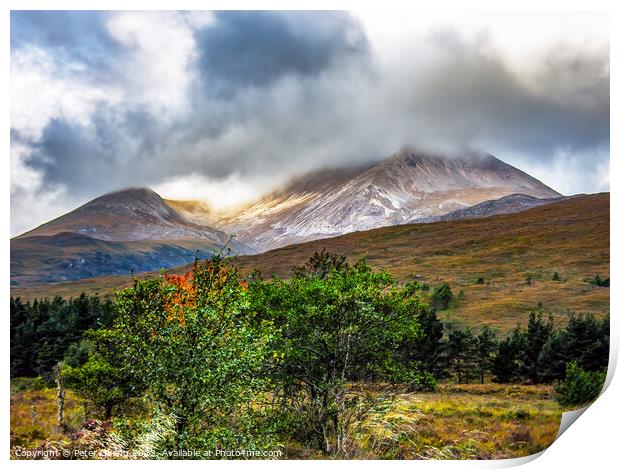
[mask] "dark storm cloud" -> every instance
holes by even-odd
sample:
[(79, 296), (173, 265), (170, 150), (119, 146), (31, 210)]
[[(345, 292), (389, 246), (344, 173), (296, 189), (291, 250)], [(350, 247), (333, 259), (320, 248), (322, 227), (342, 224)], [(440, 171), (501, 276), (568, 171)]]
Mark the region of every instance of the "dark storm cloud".
[(346, 13), (340, 12), (271, 12), (250, 11), (246, 12), (217, 12), (214, 23), (196, 34), (200, 53), (199, 65), (207, 86), (221, 88), (230, 92), (249, 85), (256, 86), (267, 85), (284, 76), (292, 74), (308, 77), (316, 75), (339, 62), (351, 60), (351, 56), (365, 55), (368, 45), (362, 28), (358, 21)]
[(94, 129), (88, 129), (61, 119), (52, 119), (46, 127), (41, 138), (33, 147), (33, 152), (29, 161), (32, 167), (42, 172), (47, 183), (51, 185), (59, 183), (68, 185), (75, 192), (78, 197), (95, 192), (105, 191), (106, 187), (113, 178), (124, 179), (124, 173), (120, 171), (119, 165), (126, 156), (121, 157), (122, 153), (117, 146), (118, 140), (114, 135), (119, 132), (112, 126), (106, 126), (101, 122), (95, 125)]
[(161, 156), (162, 148), (166, 143), (165, 134), (171, 131), (158, 126), (154, 117), (145, 111), (129, 111), (122, 116), (108, 109), (95, 114), (91, 124), (87, 127), (73, 123), (61, 118), (52, 119), (45, 128), (41, 137), (32, 147), (29, 165), (43, 175), (45, 184), (50, 187), (61, 185), (71, 188), (72, 194), (79, 198), (89, 198), (116, 189), (133, 186), (150, 185), (161, 177), (162, 173), (170, 176), (185, 173), (188, 167), (185, 162), (171, 155), (169, 160)]
[[(254, 178), (271, 174), (275, 177), (327, 165), (344, 165), (380, 159), (406, 145), (457, 153), (466, 149), (489, 151), (501, 157), (511, 151), (534, 163), (551, 162), (559, 150), (588, 153), (609, 142), (609, 80), (605, 70), (607, 57), (576, 50), (561, 56), (551, 50), (531, 83), (525, 82), (506, 66), (500, 56), (450, 34), (429, 37), (426, 52), (434, 58), (433, 66), (425, 69), (401, 67), (395, 71), (374, 70), (368, 75), (368, 59), (355, 50), (353, 61), (329, 65), (329, 51), (322, 60), (291, 59), (290, 51), (302, 46), (271, 48), (266, 44), (292, 42), (290, 29), (266, 26), (285, 22), (281, 19), (261, 19), (255, 31), (247, 31), (254, 22), (241, 13), (235, 22), (226, 15), (225, 35), (216, 34), (218, 47), (234, 57), (246, 44), (253, 43), (263, 29), (272, 31), (270, 38), (253, 50), (264, 62), (240, 62), (234, 73), (213, 62), (213, 76), (229, 77), (230, 90), (238, 90), (250, 85), (263, 85), (242, 96), (211, 96), (207, 89), (194, 96), (194, 110), (170, 123), (159, 122), (158, 117), (143, 109), (109, 110), (95, 114), (91, 131), (65, 122), (52, 121), (45, 130), (32, 163), (42, 169), (49, 184), (65, 184), (76, 191), (93, 194), (134, 184), (147, 185), (195, 172), (219, 179), (235, 173)], [(331, 48), (342, 51), (348, 47), (345, 43)], [(316, 64), (306, 70), (299, 63)], [(325, 42), (319, 37), (315, 49)], [(592, 164), (584, 158), (583, 166)]]
[[(325, 129), (318, 121), (333, 99), (341, 99), (329, 93), (330, 82), (320, 77), (325, 73), (339, 75), (348, 63), (365, 66), (368, 55), (368, 45), (359, 23), (346, 13), (296, 12), (224, 12), (216, 15), (215, 23), (196, 33), (202, 86), (192, 88), (193, 111), (170, 122), (160, 122), (159, 117), (140, 107), (116, 110), (104, 107), (93, 116), (90, 129), (61, 119), (50, 120), (30, 159), (30, 165), (40, 171), (47, 185), (65, 184), (78, 194), (93, 194), (130, 185), (151, 185), (163, 179), (198, 172), (213, 178), (224, 178), (234, 172), (269, 174), (277, 167), (287, 173), (296, 158), (308, 148), (308, 143), (323, 140)], [(235, 92), (247, 88), (261, 88), (232, 99)], [(225, 137), (232, 132), (239, 132), (233, 141)], [(288, 86), (290, 97), (283, 96)], [(279, 83), (284, 78), (292, 82)]]

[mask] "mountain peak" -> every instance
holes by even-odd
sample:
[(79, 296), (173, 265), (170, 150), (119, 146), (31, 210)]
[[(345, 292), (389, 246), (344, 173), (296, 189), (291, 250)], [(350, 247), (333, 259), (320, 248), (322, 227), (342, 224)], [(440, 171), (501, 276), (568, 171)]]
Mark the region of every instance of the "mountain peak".
[(561, 196), (560, 194), (524, 172), (508, 164), (488, 153), (468, 151), (460, 154), (442, 155), (425, 153), (406, 149), (379, 163), (368, 173), (372, 178), (378, 180), (381, 185), (388, 183), (405, 186), (412, 192), (434, 193), (444, 191), (451, 191), (472, 188), (496, 188), (501, 189), (499, 197), (509, 194), (520, 192), (541, 198)]
[[(37, 236), (52, 236), (65, 232), (69, 232), (107, 241), (172, 240), (207, 240), (219, 245), (224, 245), (228, 240), (227, 234), (210, 226), (196, 223), (187, 218), (164, 200), (159, 194), (148, 188), (129, 188), (123, 190), (111, 192), (94, 199), (68, 213), (17, 237), (22, 238)], [(231, 245), (237, 251), (248, 251), (241, 245), (234, 241)]]
[(146, 187), (129, 187), (123, 189), (112, 191), (101, 196), (96, 199), (104, 198), (127, 197), (143, 198), (155, 196), (160, 197), (155, 191), (150, 188)]
[(166, 205), (162, 197), (157, 193), (151, 189), (146, 187), (131, 187), (107, 193), (92, 200), (80, 207), (86, 207), (101, 203), (110, 204), (122, 204), (141, 203), (149, 205)]

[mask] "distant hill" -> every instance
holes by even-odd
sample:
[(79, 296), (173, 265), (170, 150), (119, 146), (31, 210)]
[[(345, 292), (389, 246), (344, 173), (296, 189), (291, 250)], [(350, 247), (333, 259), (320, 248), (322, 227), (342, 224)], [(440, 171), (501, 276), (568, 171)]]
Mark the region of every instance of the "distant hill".
[(103, 275), (137, 273), (173, 267), (193, 261), (197, 249), (203, 257), (218, 251), (225, 245), (230, 248), (232, 254), (245, 254), (255, 252), (245, 245), (229, 238), (226, 233), (206, 225), (202, 225), (188, 219), (168, 204), (152, 190), (143, 188), (135, 188), (103, 195), (64, 215), (11, 240), (11, 285), (29, 285), (67, 280), (74, 280)]
[(415, 223), (428, 223), (442, 221), (455, 220), (469, 218), (478, 218), (501, 214), (507, 214), (519, 212), (542, 205), (560, 201), (567, 198), (562, 196), (551, 198), (538, 198), (523, 194), (512, 194), (498, 199), (484, 201), (478, 204), (468, 207), (456, 210), (443, 215), (425, 217), (414, 220)]
[[(147, 188), (132, 188), (105, 194), (64, 215), (42, 225), (15, 238), (55, 235), (64, 232), (78, 233), (102, 240), (115, 241), (200, 239), (220, 244), (226, 243), (229, 237), (226, 233), (209, 226), (196, 223), (188, 219), (153, 191)], [(236, 245), (243, 252), (243, 245)]]
[[(558, 324), (565, 321), (569, 311), (601, 313), (609, 312), (609, 288), (596, 287), (590, 282), (596, 274), (609, 277), (609, 192), (569, 198), (513, 214), (421, 224), (409, 224), (387, 227), (288, 246), (257, 255), (241, 256), (236, 260), (245, 272), (259, 268), (267, 278), (272, 275), (289, 276), (293, 266), (302, 264), (315, 252), (324, 249), (346, 255), (353, 261), (363, 256), (376, 268), (385, 267), (401, 281), (414, 280), (434, 286), (441, 282), (449, 282), (456, 298), (462, 289), (464, 299), (456, 301), (450, 309), (439, 314), (448, 322), (464, 323), (477, 327), (486, 324), (505, 330), (518, 322), (525, 324), (529, 310), (538, 308), (539, 303), (553, 314)], [(12, 294), (30, 298), (54, 295), (77, 295), (83, 291), (105, 294), (130, 285), (129, 276), (102, 276), (81, 281), (50, 284), (29, 288), (12, 288)], [(171, 272), (184, 272), (189, 266), (181, 266)], [(553, 281), (555, 271), (560, 277), (560, 281)]]

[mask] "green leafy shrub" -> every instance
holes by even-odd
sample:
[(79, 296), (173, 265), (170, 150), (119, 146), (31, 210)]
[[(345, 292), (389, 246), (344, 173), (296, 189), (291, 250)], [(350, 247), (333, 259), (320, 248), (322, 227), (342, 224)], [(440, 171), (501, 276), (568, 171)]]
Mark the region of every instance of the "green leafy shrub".
[(122, 366), (115, 367), (99, 354), (91, 354), (87, 362), (80, 367), (74, 368), (66, 365), (61, 369), (66, 385), (84, 398), (98, 410), (102, 410), (102, 419), (109, 420), (112, 416), (113, 411), (131, 398), (139, 396), (144, 392), (144, 387), (139, 384), (127, 368)]
[[(318, 252), (302, 267), (297, 268), (290, 280), (275, 279), (269, 283), (259, 282), (251, 285), (252, 302), (260, 317), (273, 322), (283, 334), (277, 336), (270, 366), (277, 389), (276, 400), (281, 404), (284, 414), (291, 412), (304, 416), (304, 441), (330, 455), (346, 456), (353, 426), (361, 421), (379, 403), (383, 403), (387, 396), (363, 384), (372, 380), (390, 381), (408, 371), (407, 365), (399, 362), (393, 353), (402, 343), (413, 341), (420, 333), (416, 315), (427, 306), (419, 301), (415, 289), (398, 287), (393, 277), (385, 271), (375, 272), (362, 260), (353, 265), (348, 264), (343, 258)], [(361, 387), (349, 387), (349, 382), (363, 382)]]
[[(123, 365), (121, 373), (131, 377), (131, 381), (146, 389), (154, 408), (173, 419), (172, 432), (163, 444), (167, 450), (177, 452), (217, 440), (224, 428), (230, 431), (226, 436), (226, 445), (241, 444), (246, 441), (247, 424), (252, 402), (259, 400), (266, 381), (262, 368), (265, 363), (272, 332), (271, 323), (257, 319), (248, 302), (248, 283), (240, 277), (238, 269), (226, 259), (216, 256), (202, 263), (195, 262), (193, 269), (184, 275), (166, 275), (157, 279), (135, 280), (134, 286), (118, 293), (115, 303), (117, 315), (110, 329), (96, 331), (92, 336), (100, 351), (111, 351), (105, 358), (109, 363)], [(108, 368), (106, 361), (87, 364), (89, 370), (85, 377), (88, 392), (94, 379)], [(114, 373), (110, 380), (120, 378)]]
[(570, 362), (567, 366), (565, 379), (556, 387), (557, 397), (557, 401), (563, 406), (582, 406), (592, 402), (597, 398), (601, 391), (605, 381), (606, 375), (606, 371), (596, 371), (592, 372), (586, 371), (579, 367), (576, 362)]
[(431, 391), (433, 392), (437, 390), (437, 383), (435, 378), (428, 372), (423, 371), (418, 373), (412, 374), (407, 382), (407, 391), (412, 392), (427, 392)]

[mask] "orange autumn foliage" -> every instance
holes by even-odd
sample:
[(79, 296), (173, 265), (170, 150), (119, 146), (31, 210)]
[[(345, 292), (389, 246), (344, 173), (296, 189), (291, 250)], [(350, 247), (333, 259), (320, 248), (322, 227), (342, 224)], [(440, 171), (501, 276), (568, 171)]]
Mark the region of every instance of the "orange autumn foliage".
[(249, 286), (246, 280), (238, 280), (234, 269), (219, 262), (214, 262), (207, 260), (202, 264), (194, 263), (192, 271), (187, 271), (184, 275), (164, 274), (164, 281), (173, 288), (165, 305), (167, 321), (177, 320), (185, 327), (185, 310), (196, 306), (200, 297), (203, 301), (216, 302), (221, 298), (225, 288), (234, 285), (242, 290), (247, 291)]
[(195, 306), (196, 302), (196, 289), (193, 281), (194, 273), (189, 271), (184, 275), (177, 275), (165, 274), (165, 281), (175, 288), (165, 306), (167, 314), (166, 318), (168, 321), (177, 320), (185, 327), (185, 319), (184, 308)]

